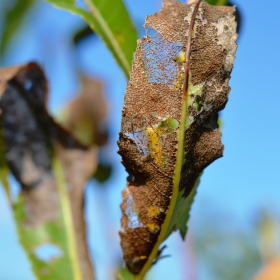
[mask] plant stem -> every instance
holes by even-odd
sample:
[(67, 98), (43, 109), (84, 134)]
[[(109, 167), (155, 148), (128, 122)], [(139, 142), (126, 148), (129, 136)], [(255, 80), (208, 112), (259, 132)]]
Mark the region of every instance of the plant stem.
[(76, 244), (76, 240), (73, 220), (72, 217), (71, 205), (70, 204), (68, 192), (63, 169), (62, 165), (56, 155), (54, 155), (53, 160), (53, 168), (56, 181), (60, 198), (61, 208), (67, 236), (68, 248), (73, 270), (73, 275), (75, 280), (82, 280), (82, 275), (80, 265), (77, 248)]
[(94, 3), (93, 4), (93, 0), (84, 0), (87, 5), (92, 16), (95, 17), (101, 27), (106, 35), (116, 54), (123, 67), (126, 77), (129, 78), (131, 69), (131, 66), (129, 62), (126, 58), (120, 46), (111, 30)]

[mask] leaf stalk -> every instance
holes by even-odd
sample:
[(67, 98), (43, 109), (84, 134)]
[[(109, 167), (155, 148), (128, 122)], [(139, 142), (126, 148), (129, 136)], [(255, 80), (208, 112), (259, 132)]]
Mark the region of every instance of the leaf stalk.
[(73, 278), (76, 280), (82, 280), (82, 275), (81, 270), (76, 243), (76, 239), (74, 227), (74, 223), (72, 217), (71, 204), (70, 206), (69, 195), (67, 189), (67, 185), (65, 179), (65, 177), (62, 165), (56, 155), (54, 155), (53, 160), (53, 168), (59, 194), (63, 218), (65, 225), (67, 235), (67, 239), (68, 247), (70, 258), (72, 262), (73, 272)]

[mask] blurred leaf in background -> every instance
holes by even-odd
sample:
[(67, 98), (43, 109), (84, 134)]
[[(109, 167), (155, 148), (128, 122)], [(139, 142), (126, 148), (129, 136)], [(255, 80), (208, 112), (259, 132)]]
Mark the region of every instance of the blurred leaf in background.
[[(12, 201), (11, 194), (8, 181), (9, 169), (6, 163), (5, 154), (5, 148), (3, 136), (3, 129), (2, 120), (1, 118), (0, 127), (1, 125), (0, 136), (0, 179), (10, 205), (12, 205)], [(20, 67), (16, 66), (15, 67), (11, 67), (3, 69), (0, 68), (0, 78), (1, 76), (0, 83), (0, 96), (3, 94), (6, 88), (6, 82), (11, 79), (16, 74)]]
[(280, 238), (279, 221), (273, 213), (267, 209), (263, 209), (260, 213), (258, 223), (258, 242), (260, 253), (263, 263), (266, 263), (277, 257), (278, 254), (280, 254)]
[[(84, 187), (97, 165), (97, 147), (83, 145), (68, 132), (56, 123), (46, 110), (47, 84), (44, 73), (36, 63), (30, 63), (20, 67), (7, 69), (14, 71), (14, 75), (6, 80), (5, 69), (0, 70), (2, 88), (0, 104), (3, 135), (6, 161), (12, 173), (21, 185), (21, 191), (13, 203), (14, 214), (16, 221), (20, 242), (31, 262), (34, 274), (40, 279), (94, 279), (93, 271), (85, 238), (86, 232), (83, 214), (84, 194)], [(51, 254), (43, 254), (47, 250), (51, 250)]]
[(113, 168), (109, 158), (104, 159), (104, 150), (108, 149), (108, 122), (107, 118), (108, 110), (108, 105), (104, 95), (103, 83), (95, 79), (84, 76), (81, 76), (81, 80), (82, 86), (81, 91), (76, 98), (69, 102), (57, 117), (60, 123), (69, 130), (83, 143), (87, 145), (96, 145), (102, 148), (103, 153), (99, 153), (99, 157), (98, 165), (92, 177), (100, 183), (103, 183), (108, 180), (112, 173)]
[(103, 164), (99, 162), (99, 163), (95, 172), (93, 176), (93, 178), (97, 180), (100, 183), (102, 183), (108, 180), (111, 175), (113, 170), (113, 166), (109, 164)]
[(280, 279), (280, 228), (279, 219), (276, 215), (272, 213), (271, 209), (261, 209), (258, 222), (258, 246), (259, 250), (263, 263), (262, 267), (253, 280), (276, 280)]
[(60, 0), (45, 0), (53, 4), (57, 7), (67, 10), (80, 16), (87, 22), (93, 31), (97, 33), (104, 42), (109, 50), (111, 51), (116, 61), (123, 70), (126, 76), (128, 77), (131, 69), (131, 63), (136, 46), (137, 35), (136, 30), (124, 5), (122, 0), (114, 0), (114, 3), (112, 7), (112, 1), (108, 0), (85, 0), (86, 7), (82, 8), (75, 4), (75, 0), (66, 1)]
[(249, 280), (256, 273), (261, 265), (261, 259), (256, 238), (258, 230), (254, 224), (247, 225), (248, 228), (240, 227), (231, 217), (218, 213), (217, 208), (213, 209), (208, 206), (203, 209), (203, 218), (200, 222), (198, 227), (195, 232), (196, 250), (198, 259), (201, 265), (203, 265), (204, 269), (211, 280), (221, 279), (226, 280)]
[(96, 33), (91, 29), (89, 25), (85, 25), (78, 29), (73, 36), (73, 43), (77, 45), (78, 44), (86, 38), (90, 36), (96, 36)]
[(266, 264), (257, 275), (257, 276), (252, 279), (253, 280), (279, 280), (280, 278), (280, 256), (278, 256), (273, 259)]
[(3, 13), (4, 15), (4, 21), (2, 33), (2, 37), (0, 40), (0, 55), (1, 57), (4, 53), (6, 48), (9, 42), (12, 37), (18, 30), (22, 21), (26, 15), (27, 13), (36, 2), (36, 0), (16, 0), (9, 8), (6, 1), (6, 6), (3, 0), (1, 3), (1, 8), (8, 9)]
[(107, 134), (108, 126), (107, 120), (108, 108), (107, 103), (104, 95), (103, 84), (99, 81), (95, 79), (84, 76), (81, 76), (81, 80), (82, 86), (80, 94), (66, 105), (59, 117), (60, 122), (76, 136), (80, 141), (86, 145), (96, 144), (98, 147), (106, 144), (108, 140), (108, 132)]

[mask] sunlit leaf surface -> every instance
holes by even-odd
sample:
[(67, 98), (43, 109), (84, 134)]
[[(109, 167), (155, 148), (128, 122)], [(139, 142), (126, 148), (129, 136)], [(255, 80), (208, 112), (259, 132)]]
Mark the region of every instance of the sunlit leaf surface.
[(110, 0), (83, 0), (87, 6), (86, 8), (82, 8), (76, 4), (75, 0), (45, 0), (53, 4), (57, 7), (67, 10), (82, 17), (101, 38), (112, 53), (116, 61), (123, 70), (126, 76), (128, 77), (131, 70), (131, 63), (136, 46), (137, 33), (122, 0), (114, 0), (113, 2)]

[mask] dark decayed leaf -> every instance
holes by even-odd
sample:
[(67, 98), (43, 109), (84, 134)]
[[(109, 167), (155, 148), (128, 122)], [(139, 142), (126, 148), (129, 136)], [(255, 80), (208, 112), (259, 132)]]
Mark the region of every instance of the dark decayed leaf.
[[(3, 128), (1, 122), (0, 124), (1, 128), (0, 137), (0, 179), (6, 193), (9, 203), (12, 204), (11, 196), (8, 181), (9, 168), (7, 167), (5, 157), (5, 152), (3, 134)], [(6, 84), (8, 80), (9, 80), (16, 74), (20, 67), (18, 66), (14, 66), (12, 67), (1, 69), (0, 67), (0, 96), (2, 95), (6, 88)]]
[(142, 279), (156, 257), (161, 243), (174, 231), (179, 229), (183, 238), (186, 233), (189, 210), (195, 194), (199, 176), (204, 168), (216, 159), (222, 156), (223, 148), (217, 123), (217, 113), (225, 107), (230, 89), (228, 85), (236, 48), (236, 26), (233, 7), (211, 6), (205, 2), (197, 1), (191, 5), (175, 2), (164, 2), (164, 6), (160, 12), (148, 17), (145, 24), (147, 35), (139, 41), (134, 57), (133, 68), (124, 99), (121, 130), (118, 144), (123, 163), (129, 175), (126, 188), (123, 192), (122, 217), (121, 245), (126, 263), (130, 271), (137, 275), (134, 279)]
[[(31, 63), (17, 68), (1, 69), (0, 74), (0, 100), (2, 132), (4, 140), (6, 161), (11, 171), (22, 187), (21, 191), (13, 205), (20, 241), (31, 261), (33, 270), (38, 279), (94, 279), (93, 271), (87, 249), (83, 213), (84, 185), (91, 176), (96, 165), (96, 148), (83, 146), (68, 132), (58, 125), (48, 113), (45, 106), (47, 95), (47, 83), (43, 72), (37, 64)], [(40, 254), (40, 250), (45, 246), (54, 246), (59, 253), (46, 260)]]

